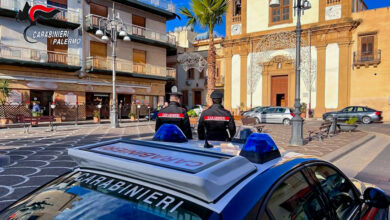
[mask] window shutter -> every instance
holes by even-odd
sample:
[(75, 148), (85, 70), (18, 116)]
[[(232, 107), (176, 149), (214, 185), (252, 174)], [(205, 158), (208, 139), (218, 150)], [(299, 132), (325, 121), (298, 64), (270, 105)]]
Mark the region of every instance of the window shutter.
[(107, 17), (108, 13), (107, 7), (106, 6), (98, 5), (100, 4), (90, 3), (90, 13), (96, 15), (104, 17)]

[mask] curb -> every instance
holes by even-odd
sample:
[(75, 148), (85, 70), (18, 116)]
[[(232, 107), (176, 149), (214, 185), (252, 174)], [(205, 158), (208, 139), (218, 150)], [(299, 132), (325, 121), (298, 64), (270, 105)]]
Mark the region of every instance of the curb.
[(6, 155), (0, 154), (0, 167), (4, 167), (10, 164), (10, 156)]
[(377, 136), (374, 134), (369, 134), (364, 137), (347, 145), (321, 157), (321, 159), (331, 162), (333, 162), (339, 159), (356, 149), (374, 139)]

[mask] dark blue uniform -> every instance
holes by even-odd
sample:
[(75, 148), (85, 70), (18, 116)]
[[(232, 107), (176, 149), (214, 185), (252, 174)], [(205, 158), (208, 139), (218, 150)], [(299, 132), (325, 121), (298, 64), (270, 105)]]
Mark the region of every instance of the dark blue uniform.
[(170, 102), (168, 106), (169, 107), (164, 108), (160, 110), (157, 116), (155, 129), (156, 131), (159, 129), (162, 124), (174, 124), (178, 126), (183, 132), (186, 135), (187, 139), (192, 139), (192, 133), (191, 129), (188, 115), (185, 109), (181, 107), (179, 103), (175, 102)]
[(205, 140), (205, 127), (207, 130), (207, 140), (224, 141), (229, 141), (234, 136), (236, 132), (236, 128), (235, 124), (234, 119), (230, 113), (230, 112), (225, 109), (221, 104), (213, 104), (211, 107), (203, 112), (200, 117), (198, 127), (198, 136), (200, 140)]

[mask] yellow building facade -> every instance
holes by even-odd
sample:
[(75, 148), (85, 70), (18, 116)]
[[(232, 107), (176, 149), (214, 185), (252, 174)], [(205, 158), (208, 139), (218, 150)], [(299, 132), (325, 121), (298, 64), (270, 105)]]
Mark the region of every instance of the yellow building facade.
[[(360, 0), (311, 0), (311, 9), (306, 10), (302, 18), (302, 28), (301, 77), (300, 82), (301, 86), (300, 97), (302, 103), (310, 104), (316, 117), (321, 117), (324, 112), (338, 110), (350, 105), (364, 105), (382, 111), (385, 120), (390, 120), (389, 101), (389, 76), (385, 74), (387, 69), (386, 58), (386, 42), (383, 38), (388, 32), (385, 24), (389, 15), (388, 9), (367, 10), (365, 3)], [(268, 0), (235, 0), (230, 2), (230, 7), (227, 14), (226, 25), (226, 38), (223, 44), (224, 48), (225, 68), (225, 106), (230, 109), (247, 108), (251, 106), (286, 106), (293, 107), (295, 96), (295, 31), (297, 16), (293, 13), (293, 0), (282, 0), (279, 8), (270, 8)], [(376, 18), (381, 18), (379, 23)]]

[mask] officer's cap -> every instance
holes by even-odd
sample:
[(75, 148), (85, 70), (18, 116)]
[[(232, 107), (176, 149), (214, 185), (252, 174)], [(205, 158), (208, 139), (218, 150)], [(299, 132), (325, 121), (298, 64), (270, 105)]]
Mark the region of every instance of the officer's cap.
[(171, 89), (171, 93), (169, 93), (169, 95), (180, 96), (178, 97), (182, 96), (182, 94), (180, 91), (179, 93), (176, 86), (173, 86)]
[(217, 91), (213, 91), (210, 96), (212, 100), (213, 99), (222, 99), (223, 98), (223, 94), (221, 92)]

